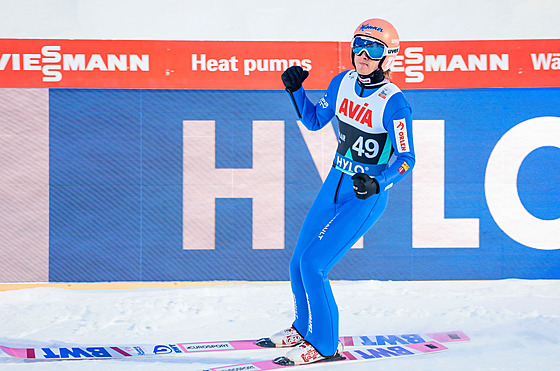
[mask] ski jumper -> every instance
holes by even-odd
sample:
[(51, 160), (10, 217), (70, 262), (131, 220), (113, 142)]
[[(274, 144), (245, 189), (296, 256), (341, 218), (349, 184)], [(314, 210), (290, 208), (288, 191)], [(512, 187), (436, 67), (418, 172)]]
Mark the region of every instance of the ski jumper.
[[(415, 162), (412, 135), (411, 107), (398, 87), (387, 80), (378, 88), (367, 89), (358, 84), (356, 71), (346, 71), (333, 78), (323, 98), (315, 106), (307, 97), (303, 87), (292, 93), (292, 101), (306, 128), (313, 131), (321, 129), (335, 117), (339, 124), (338, 145), (332, 168), (309, 211), (302, 226), (290, 264), (290, 276), (295, 308), (295, 320), (293, 324), (297, 331), (324, 356), (331, 356), (336, 352), (339, 334), (338, 309), (327, 276), (330, 270), (373, 225), (379, 219), (386, 207), (388, 198), (388, 190), (410, 172)], [(356, 173), (365, 173), (378, 180), (380, 192), (364, 200), (358, 199), (354, 193), (352, 175)]]

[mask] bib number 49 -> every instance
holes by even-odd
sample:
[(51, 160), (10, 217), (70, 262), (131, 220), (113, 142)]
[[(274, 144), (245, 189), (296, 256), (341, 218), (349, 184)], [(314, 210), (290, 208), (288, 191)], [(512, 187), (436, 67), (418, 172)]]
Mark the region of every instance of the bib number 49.
[(378, 142), (374, 139), (368, 139), (364, 141), (363, 136), (359, 136), (355, 142), (352, 146), (352, 150), (356, 152), (360, 158), (364, 156), (370, 159), (376, 157), (379, 151), (379, 146)]

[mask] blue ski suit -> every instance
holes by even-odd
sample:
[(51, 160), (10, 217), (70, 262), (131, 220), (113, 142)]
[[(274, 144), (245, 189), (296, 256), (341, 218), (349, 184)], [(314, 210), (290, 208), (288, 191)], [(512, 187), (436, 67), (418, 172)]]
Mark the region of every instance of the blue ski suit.
[[(336, 117), (339, 126), (338, 145), (332, 168), (309, 211), (302, 226), (290, 264), (290, 276), (295, 308), (295, 320), (293, 324), (297, 331), (324, 356), (331, 356), (337, 351), (339, 326), (338, 309), (327, 277), (330, 270), (374, 224), (385, 210), (388, 199), (388, 190), (412, 170), (415, 162), (412, 135), (411, 107), (400, 90), (386, 79), (381, 87), (365, 89), (357, 82), (358, 74), (354, 71), (345, 71), (334, 77), (322, 99), (315, 105), (307, 97), (303, 87), (291, 93), (292, 102), (305, 127), (310, 130), (319, 130)], [(351, 177), (356, 173), (365, 173), (375, 178), (379, 185), (380, 192), (364, 200), (356, 198)]]

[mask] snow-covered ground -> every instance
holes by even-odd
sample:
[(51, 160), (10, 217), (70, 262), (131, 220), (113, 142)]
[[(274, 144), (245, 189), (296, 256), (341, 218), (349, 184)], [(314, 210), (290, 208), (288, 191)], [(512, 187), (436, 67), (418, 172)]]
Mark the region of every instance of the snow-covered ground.
[[(442, 371), (501, 370), (506, 371), (523, 370), (534, 371), (558, 369), (560, 355), (560, 281), (503, 280), (491, 281), (383, 282), (378, 281), (334, 282), (333, 287), (341, 315), (341, 335), (370, 335), (384, 333), (401, 333), (462, 330), (472, 338), (471, 342), (450, 344), (447, 352), (417, 357), (351, 364), (325, 364), (310, 367), (323, 370), (419, 370)], [(0, 292), (0, 344), (25, 347), (60, 346), (73, 344), (86, 345), (165, 343), (244, 339), (266, 336), (290, 324), (293, 318), (289, 283), (237, 283), (204, 286), (105, 290), (73, 290), (43, 287)], [(189, 371), (266, 359), (283, 354), (283, 349), (185, 355), (140, 359), (25, 362), (2, 354), (0, 360), (1, 370), (176, 370)]]

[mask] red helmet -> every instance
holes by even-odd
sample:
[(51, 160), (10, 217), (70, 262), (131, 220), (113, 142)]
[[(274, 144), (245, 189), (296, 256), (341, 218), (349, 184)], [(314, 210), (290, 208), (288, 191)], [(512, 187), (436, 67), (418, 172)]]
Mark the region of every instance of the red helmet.
[[(385, 20), (375, 18), (364, 21), (360, 24), (354, 32), (353, 39), (357, 36), (364, 36), (372, 38), (382, 42), (386, 47), (382, 62), (381, 68), (385, 71), (389, 69), (399, 51), (399, 37), (397, 32), (393, 25)], [(354, 56), (352, 55), (352, 61)]]

